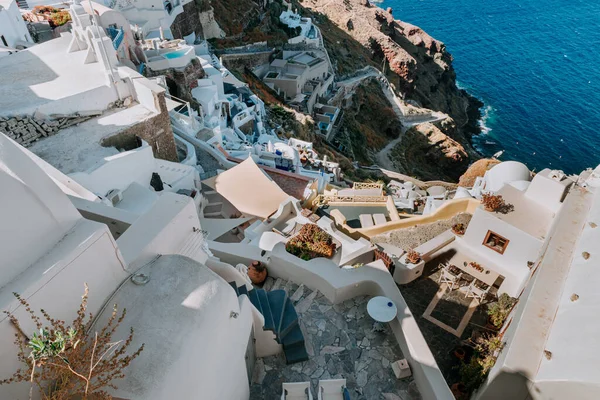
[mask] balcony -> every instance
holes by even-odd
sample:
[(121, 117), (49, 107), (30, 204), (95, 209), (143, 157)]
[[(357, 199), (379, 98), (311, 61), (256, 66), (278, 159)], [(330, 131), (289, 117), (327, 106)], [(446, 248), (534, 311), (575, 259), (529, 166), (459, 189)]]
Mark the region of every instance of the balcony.
[(118, 28), (109, 27), (106, 29), (109, 36), (111, 37), (113, 44), (114, 49), (117, 50), (120, 46), (124, 38), (124, 31), (122, 27), (117, 29)]

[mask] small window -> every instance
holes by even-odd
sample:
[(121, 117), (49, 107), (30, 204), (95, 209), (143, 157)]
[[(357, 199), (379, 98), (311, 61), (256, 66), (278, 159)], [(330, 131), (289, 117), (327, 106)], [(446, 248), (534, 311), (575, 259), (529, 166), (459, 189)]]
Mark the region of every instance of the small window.
[(491, 231), (488, 231), (484, 240), (483, 245), (501, 254), (503, 254), (507, 247), (509, 242), (509, 240)]

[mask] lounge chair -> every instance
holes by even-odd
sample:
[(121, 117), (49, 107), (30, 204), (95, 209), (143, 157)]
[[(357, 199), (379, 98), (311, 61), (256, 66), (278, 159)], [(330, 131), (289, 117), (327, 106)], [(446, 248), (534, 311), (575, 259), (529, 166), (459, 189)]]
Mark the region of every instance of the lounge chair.
[(282, 386), (283, 391), (281, 396), (281, 400), (313, 400), (312, 393), (310, 389), (310, 382), (296, 382), (292, 383), (283, 383)]
[(384, 214), (379, 213), (377, 214), (373, 214), (372, 216), (373, 218), (375, 226), (384, 224), (387, 222), (386, 218)]
[(374, 226), (373, 219), (371, 215), (372, 214), (360, 214), (359, 217), (360, 223), (362, 228), (369, 228)]
[(348, 391), (346, 387), (346, 379), (333, 379), (331, 380), (320, 380), (318, 388), (318, 400), (348, 400), (350, 399)]

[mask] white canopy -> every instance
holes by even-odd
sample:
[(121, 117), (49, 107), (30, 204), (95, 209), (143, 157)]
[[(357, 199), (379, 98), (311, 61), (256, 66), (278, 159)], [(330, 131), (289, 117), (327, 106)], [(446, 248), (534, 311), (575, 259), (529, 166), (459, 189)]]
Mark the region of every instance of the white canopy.
[(262, 218), (266, 218), (278, 209), (279, 205), (289, 197), (286, 193), (259, 168), (251, 157), (236, 166), (210, 179), (203, 181), (203, 183), (212, 188), (227, 200), (243, 214)]

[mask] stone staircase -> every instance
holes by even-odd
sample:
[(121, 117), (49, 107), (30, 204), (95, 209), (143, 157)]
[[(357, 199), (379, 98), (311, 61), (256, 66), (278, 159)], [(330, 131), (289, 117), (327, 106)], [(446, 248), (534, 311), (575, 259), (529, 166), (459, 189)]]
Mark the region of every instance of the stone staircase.
[(205, 207), (203, 211), (203, 216), (206, 218), (223, 218), (222, 210), (223, 202), (221, 201), (217, 192), (213, 190), (209, 189), (210, 190), (203, 190), (203, 196), (207, 199), (208, 203)]
[(255, 288), (249, 291), (247, 290), (246, 286), (237, 287), (236, 282), (230, 282), (230, 284), (238, 296), (243, 294), (247, 295), (254, 306), (260, 311), (264, 318), (264, 324), (263, 329), (272, 331), (275, 335), (277, 342), (282, 345), (287, 364), (292, 364), (308, 360), (308, 354), (305, 347), (304, 336), (299, 325), (298, 316), (292, 300), (284, 289), (276, 289), (268, 291), (264, 289), (259, 289)]

